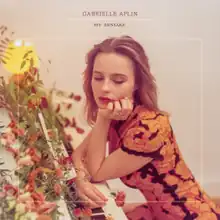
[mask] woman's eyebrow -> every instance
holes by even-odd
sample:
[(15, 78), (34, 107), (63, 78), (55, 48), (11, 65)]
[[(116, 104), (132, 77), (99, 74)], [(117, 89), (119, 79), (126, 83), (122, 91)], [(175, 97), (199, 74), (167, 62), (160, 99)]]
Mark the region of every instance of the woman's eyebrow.
[[(127, 77), (127, 75), (122, 73), (112, 73), (109, 75), (113, 76), (118, 77)], [(96, 70), (94, 70), (93, 73), (101, 74), (105, 74), (103, 72)]]

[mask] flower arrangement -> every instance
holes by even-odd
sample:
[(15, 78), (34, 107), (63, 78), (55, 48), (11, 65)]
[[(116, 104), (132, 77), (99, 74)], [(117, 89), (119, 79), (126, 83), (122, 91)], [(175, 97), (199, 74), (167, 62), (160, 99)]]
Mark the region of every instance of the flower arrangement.
[[(12, 154), (16, 162), (16, 168), (12, 174), (17, 178), (16, 184), (9, 181), (0, 181), (0, 200), (1, 204), (0, 215), (0, 219), (5, 219), (6, 214), (8, 219), (22, 220), (49, 219), (57, 220), (62, 213), (59, 212), (59, 208), (57, 201), (64, 199), (68, 206), (72, 217), (74, 218), (79, 210), (74, 182), (74, 171), (72, 167), (71, 158), (67, 153), (73, 149), (68, 145), (70, 137), (64, 132), (64, 127), (67, 126), (67, 120), (60, 115), (58, 110), (53, 108), (53, 93), (55, 90), (46, 91), (40, 78), (40, 70), (36, 67), (32, 49), (23, 54), (20, 70), (25, 68), (25, 72), (14, 73), (10, 78), (8, 82), (2, 77), (0, 79), (0, 107), (4, 107), (8, 110), (11, 122), (0, 137), (0, 145)], [(8, 46), (12, 41), (7, 37), (1, 40), (0, 49), (0, 63), (6, 64), (14, 50)], [(84, 132), (75, 122), (72, 127), (76, 129), (79, 134)], [(71, 98), (76, 101), (80, 101), (80, 97), (71, 93)], [(7, 28), (5, 26), (0, 27), (2, 37)], [(84, 215), (90, 215), (91, 211), (84, 209)]]

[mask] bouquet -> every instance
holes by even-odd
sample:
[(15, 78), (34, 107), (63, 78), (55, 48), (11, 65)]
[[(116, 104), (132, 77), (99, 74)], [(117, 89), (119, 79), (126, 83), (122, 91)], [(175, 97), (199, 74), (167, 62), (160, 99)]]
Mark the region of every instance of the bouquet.
[[(75, 217), (74, 213), (78, 204), (74, 181), (75, 175), (71, 161), (71, 154), (72, 148), (70, 144), (70, 137), (65, 133), (66, 119), (59, 114), (59, 110), (53, 108), (53, 98), (54, 88), (49, 91), (45, 90), (42, 80), (40, 78), (40, 70), (36, 67), (32, 49), (23, 54), (20, 70), (25, 68), (25, 73), (13, 74), (7, 83), (3, 77), (0, 78), (0, 107), (7, 108), (11, 122), (0, 136), (0, 145), (12, 154), (16, 162), (16, 169), (11, 174), (17, 178), (16, 184), (9, 181), (0, 181), (0, 200), (1, 204), (0, 215), (0, 219), (11, 219), (20, 220), (37, 219), (45, 215), (50, 219), (57, 220), (62, 213), (59, 212), (58, 201), (64, 199), (69, 206), (70, 213), (73, 218)], [(0, 46), (1, 51), (8, 51), (0, 55), (0, 61), (6, 65), (10, 57), (10, 50), (14, 50), (8, 46), (12, 41), (6, 37)], [(84, 131), (78, 127), (75, 121), (73, 126), (80, 134)], [(79, 102), (79, 97), (72, 93), (70, 97)], [(3, 26), (2, 32), (2, 36), (7, 29)]]

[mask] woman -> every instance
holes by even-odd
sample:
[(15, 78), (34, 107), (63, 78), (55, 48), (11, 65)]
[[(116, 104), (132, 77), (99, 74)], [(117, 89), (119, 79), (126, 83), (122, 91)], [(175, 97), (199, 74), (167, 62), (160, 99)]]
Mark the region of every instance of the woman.
[[(183, 159), (170, 124), (168, 115), (159, 109), (157, 101), (157, 91), (154, 78), (151, 73), (147, 57), (144, 50), (141, 45), (129, 36), (124, 36), (117, 38), (109, 38), (94, 47), (88, 54), (87, 59), (87, 67), (84, 74), (84, 89), (86, 96), (87, 104), (86, 109), (88, 122), (93, 125), (92, 131), (73, 155), (74, 164), (78, 169), (78, 185), (80, 189), (80, 195), (83, 200), (94, 207), (105, 204), (105, 197), (91, 185), (79, 177), (84, 177), (87, 170), (90, 175), (93, 182), (98, 182), (110, 179), (120, 178), (127, 186), (138, 189), (146, 197), (146, 204), (136, 204), (125, 207), (125, 211), (129, 219), (134, 220), (138, 219), (187, 220), (196, 219), (203, 220), (220, 220), (220, 211), (210, 198), (201, 188)], [(110, 154), (106, 159), (106, 142), (109, 142)], [(86, 165), (78, 158), (85, 158)]]

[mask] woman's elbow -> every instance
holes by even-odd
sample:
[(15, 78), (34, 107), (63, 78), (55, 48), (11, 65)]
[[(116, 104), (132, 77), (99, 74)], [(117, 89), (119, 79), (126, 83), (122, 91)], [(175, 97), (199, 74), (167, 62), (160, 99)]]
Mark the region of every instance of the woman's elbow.
[(100, 183), (106, 180), (104, 180), (104, 179), (97, 175), (93, 175), (95, 176), (92, 176), (90, 181), (93, 183)]

